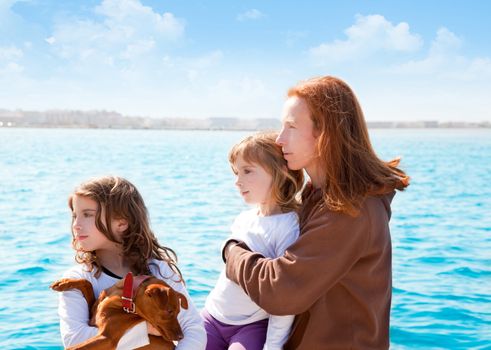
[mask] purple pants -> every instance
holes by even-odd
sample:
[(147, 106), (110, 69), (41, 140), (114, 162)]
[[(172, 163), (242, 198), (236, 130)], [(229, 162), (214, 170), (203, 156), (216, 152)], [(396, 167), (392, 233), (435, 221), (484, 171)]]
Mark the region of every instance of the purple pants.
[(250, 324), (242, 325), (228, 325), (217, 320), (204, 309), (202, 309), (201, 314), (204, 321), (205, 329), (207, 333), (207, 343), (206, 350), (261, 350), (263, 349), (266, 338), (268, 323), (268, 319), (261, 320)]

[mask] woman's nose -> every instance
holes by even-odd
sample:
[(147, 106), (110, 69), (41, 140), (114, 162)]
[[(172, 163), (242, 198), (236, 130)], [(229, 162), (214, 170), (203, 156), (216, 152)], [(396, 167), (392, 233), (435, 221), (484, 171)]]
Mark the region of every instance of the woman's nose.
[(275, 141), (277, 145), (282, 146), (284, 145), (284, 128), (282, 128)]

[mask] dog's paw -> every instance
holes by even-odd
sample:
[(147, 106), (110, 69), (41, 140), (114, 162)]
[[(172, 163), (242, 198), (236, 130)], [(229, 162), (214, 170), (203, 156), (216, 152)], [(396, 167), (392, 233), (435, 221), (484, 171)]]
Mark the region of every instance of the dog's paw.
[(64, 278), (56, 281), (51, 284), (50, 287), (52, 289), (59, 292), (68, 290), (73, 288), (73, 284), (72, 280)]

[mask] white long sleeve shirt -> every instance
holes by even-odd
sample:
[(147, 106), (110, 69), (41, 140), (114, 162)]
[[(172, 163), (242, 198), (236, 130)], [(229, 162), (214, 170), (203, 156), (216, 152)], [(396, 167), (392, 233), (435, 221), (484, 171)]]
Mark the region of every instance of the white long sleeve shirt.
[[(172, 288), (186, 296), (189, 305), (188, 309), (181, 309), (178, 315), (178, 321), (183, 331), (184, 337), (176, 346), (176, 350), (195, 350), (206, 349), (206, 334), (202, 320), (182, 282), (175, 282), (179, 279), (166, 262), (156, 260), (152, 260), (149, 266), (152, 274), (158, 278), (166, 281)], [(60, 292), (58, 312), (60, 319), (60, 330), (64, 347), (76, 345), (96, 335), (99, 329), (89, 326), (89, 309), (85, 299), (80, 291), (76, 290)], [(63, 278), (79, 278), (88, 280), (92, 284), (96, 299), (101, 292), (120, 280), (103, 272), (98, 279), (94, 275), (95, 270), (88, 272), (82, 263), (65, 272)], [(146, 322), (141, 322), (126, 332), (118, 344), (117, 350), (133, 349), (149, 344)]]
[[(223, 323), (231, 325), (246, 325), (264, 319), (269, 318), (266, 342), (264, 350), (281, 349), (287, 338), (295, 316), (274, 316), (270, 315), (251, 300), (241, 287), (227, 278), (223, 269), (216, 285), (207, 298), (205, 308), (214, 318)], [(235, 238), (245, 242), (252, 251), (257, 252), (268, 258), (274, 258), (282, 256), (287, 248), (299, 237), (298, 215), (294, 212), (268, 216), (259, 216), (256, 208), (242, 213), (237, 217), (231, 228), (232, 232), (231, 238)]]

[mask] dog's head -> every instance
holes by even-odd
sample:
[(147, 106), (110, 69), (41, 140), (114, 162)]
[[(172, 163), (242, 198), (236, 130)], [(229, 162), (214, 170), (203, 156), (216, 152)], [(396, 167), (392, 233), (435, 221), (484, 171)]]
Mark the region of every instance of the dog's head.
[(142, 283), (138, 291), (135, 299), (136, 313), (153, 325), (162, 334), (163, 338), (169, 341), (180, 341), (183, 337), (183, 332), (178, 322), (177, 317), (181, 307), (187, 310), (188, 306), (188, 302), (186, 298), (183, 294), (177, 292), (161, 280), (153, 277)]

